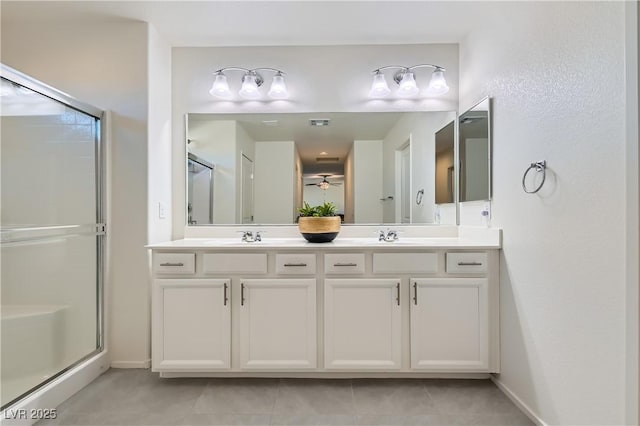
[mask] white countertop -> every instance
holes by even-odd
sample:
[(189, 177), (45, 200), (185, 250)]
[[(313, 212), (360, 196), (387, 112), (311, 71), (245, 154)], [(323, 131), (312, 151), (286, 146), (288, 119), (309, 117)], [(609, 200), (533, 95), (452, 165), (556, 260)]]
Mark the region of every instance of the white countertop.
[(372, 237), (338, 238), (328, 243), (309, 243), (301, 237), (297, 238), (273, 238), (265, 237), (259, 242), (242, 242), (239, 237), (234, 238), (189, 238), (148, 245), (147, 248), (157, 249), (191, 250), (214, 249), (294, 249), (317, 250), (362, 249), (488, 249), (501, 249), (500, 239), (481, 239), (458, 237), (405, 237), (393, 242), (384, 242)]

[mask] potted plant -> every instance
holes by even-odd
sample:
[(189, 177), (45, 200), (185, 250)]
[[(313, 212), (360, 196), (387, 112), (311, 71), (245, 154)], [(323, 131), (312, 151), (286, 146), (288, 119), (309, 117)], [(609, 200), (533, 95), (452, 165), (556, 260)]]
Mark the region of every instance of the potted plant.
[(304, 238), (311, 243), (320, 243), (329, 242), (336, 238), (340, 230), (341, 224), (341, 217), (336, 214), (336, 206), (330, 202), (326, 202), (318, 206), (310, 206), (306, 201), (302, 208), (298, 208), (300, 216), (298, 220), (298, 224), (299, 230)]

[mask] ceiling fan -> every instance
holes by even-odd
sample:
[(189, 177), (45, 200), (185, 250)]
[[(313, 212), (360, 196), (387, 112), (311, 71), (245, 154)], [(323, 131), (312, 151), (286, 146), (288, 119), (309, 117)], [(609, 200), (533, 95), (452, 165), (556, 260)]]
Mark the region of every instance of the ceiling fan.
[(318, 177), (322, 177), (323, 178), (321, 182), (305, 184), (305, 186), (316, 186), (324, 190), (328, 189), (331, 186), (339, 186), (343, 184), (341, 183), (334, 182), (330, 182), (326, 179), (329, 177), (338, 177), (335, 175), (330, 175), (326, 174), (328, 175), (318, 175)]

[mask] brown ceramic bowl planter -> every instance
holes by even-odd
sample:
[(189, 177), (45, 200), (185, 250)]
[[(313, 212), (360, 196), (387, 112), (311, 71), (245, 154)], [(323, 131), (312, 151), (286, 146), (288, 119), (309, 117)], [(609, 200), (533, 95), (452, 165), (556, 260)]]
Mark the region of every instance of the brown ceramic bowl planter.
[(328, 217), (300, 217), (298, 224), (299, 230), (304, 238), (311, 243), (321, 243), (330, 242), (336, 238), (341, 228), (341, 216), (330, 216)]
[(336, 214), (336, 208), (333, 203), (327, 202), (321, 205), (312, 207), (306, 201), (303, 207), (299, 209), (300, 216), (298, 220), (298, 224), (299, 230), (304, 238), (311, 243), (322, 243), (329, 242), (336, 238), (340, 230), (341, 224), (341, 217)]

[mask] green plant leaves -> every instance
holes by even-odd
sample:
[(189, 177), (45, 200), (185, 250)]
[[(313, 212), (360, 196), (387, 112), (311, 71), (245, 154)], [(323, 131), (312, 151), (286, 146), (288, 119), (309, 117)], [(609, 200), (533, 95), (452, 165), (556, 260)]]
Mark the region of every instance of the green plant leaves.
[(336, 206), (330, 202), (326, 202), (321, 205), (317, 206), (311, 206), (305, 201), (303, 207), (299, 208), (299, 212), (301, 217), (321, 217), (336, 216)]

